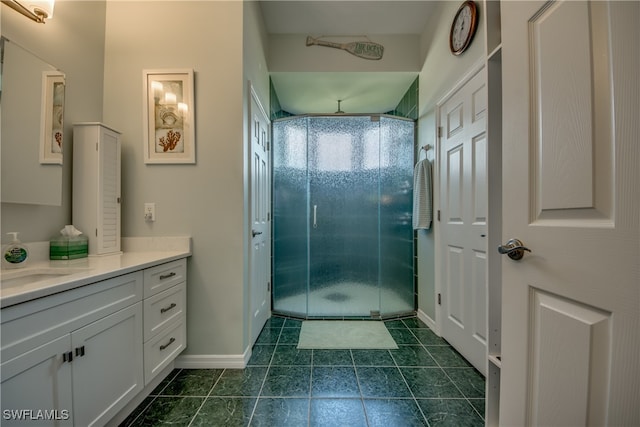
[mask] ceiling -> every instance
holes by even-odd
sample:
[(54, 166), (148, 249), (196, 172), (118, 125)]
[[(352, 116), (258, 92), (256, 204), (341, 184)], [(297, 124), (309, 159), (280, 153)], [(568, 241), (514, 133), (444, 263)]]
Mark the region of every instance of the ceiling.
[[(271, 34), (342, 35), (420, 35), (425, 29), (429, 14), (435, 5), (435, 1), (384, 1), (380, 0), (338, 1), (334, 0), (314, 1), (303, 0), (291, 1), (280, 1), (262, 0), (261, 6), (267, 32)], [(404, 72), (366, 73), (352, 72), (313, 73), (304, 72), (273, 73), (272, 77), (282, 109), (295, 114), (312, 113), (335, 113), (338, 109), (337, 99), (342, 99), (341, 109), (348, 113), (379, 113), (393, 110), (416, 77), (417, 73)]]

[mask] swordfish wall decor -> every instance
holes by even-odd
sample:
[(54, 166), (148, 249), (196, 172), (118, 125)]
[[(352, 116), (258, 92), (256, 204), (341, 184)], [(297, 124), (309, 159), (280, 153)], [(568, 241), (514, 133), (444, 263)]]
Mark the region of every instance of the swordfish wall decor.
[(322, 40), (308, 36), (306, 40), (306, 46), (310, 46), (315, 45), (334, 48), (344, 50), (355, 56), (365, 59), (374, 60), (379, 60), (383, 57), (384, 47), (380, 44), (369, 41), (357, 41), (346, 43), (339, 43)]

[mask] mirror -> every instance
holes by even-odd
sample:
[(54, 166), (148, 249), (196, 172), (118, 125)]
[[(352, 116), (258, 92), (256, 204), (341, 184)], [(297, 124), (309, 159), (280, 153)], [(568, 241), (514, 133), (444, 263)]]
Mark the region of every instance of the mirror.
[(3, 37), (0, 40), (0, 58), (2, 59), (0, 71), (1, 150), (1, 202), (60, 206), (62, 202), (62, 153), (64, 90), (64, 73), (13, 42)]

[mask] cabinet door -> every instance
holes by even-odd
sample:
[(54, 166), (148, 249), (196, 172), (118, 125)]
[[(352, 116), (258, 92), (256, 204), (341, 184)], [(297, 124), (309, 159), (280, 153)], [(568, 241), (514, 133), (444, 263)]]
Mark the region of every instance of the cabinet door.
[(72, 425), (71, 368), (71, 363), (63, 360), (63, 354), (68, 354), (71, 344), (71, 337), (67, 334), (1, 364), (1, 393), (2, 419), (0, 423), (4, 426), (26, 426), (30, 425), (47, 426), (63, 426)]
[(120, 252), (120, 188), (121, 184), (120, 177), (121, 152), (119, 134), (103, 127), (101, 131), (99, 147), (99, 176), (98, 189), (99, 195), (98, 202), (99, 206), (98, 213), (98, 241), (97, 254)]
[(74, 355), (73, 368), (73, 385), (74, 421), (77, 426), (103, 425), (128, 403), (143, 387), (143, 353), (142, 320), (142, 303), (140, 302), (93, 323), (72, 333), (71, 338)]
[(76, 161), (73, 162), (73, 194), (72, 215), (75, 225), (89, 236), (89, 255), (99, 255), (120, 252), (120, 220), (121, 216), (120, 201), (121, 179), (121, 145), (119, 133), (100, 123), (74, 123), (74, 137), (73, 154)]

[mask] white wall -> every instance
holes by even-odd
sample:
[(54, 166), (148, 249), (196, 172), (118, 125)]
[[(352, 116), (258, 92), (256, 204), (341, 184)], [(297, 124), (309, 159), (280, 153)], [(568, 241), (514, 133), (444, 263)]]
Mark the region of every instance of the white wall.
[[(57, 2), (54, 12), (54, 17), (45, 24), (37, 24), (4, 5), (1, 6), (1, 34), (66, 73), (64, 147), (71, 147), (72, 123), (99, 119), (102, 114), (102, 88), (104, 60), (104, 35), (105, 3), (98, 1), (79, 2)], [(2, 243), (9, 242), (3, 232), (10, 231), (20, 231), (20, 239), (26, 242), (49, 240), (53, 235), (58, 234), (60, 229), (71, 221), (71, 172), (72, 156), (71, 149), (66, 149), (62, 177), (62, 207), (6, 203), (1, 204), (1, 219)]]
[(244, 203), (245, 207), (243, 220), (245, 225), (243, 238), (246, 243), (243, 259), (244, 283), (244, 303), (243, 310), (245, 322), (243, 340), (245, 347), (251, 344), (250, 339), (251, 320), (253, 316), (250, 310), (251, 293), (250, 284), (251, 275), (249, 262), (250, 258), (252, 237), (249, 233), (253, 225), (251, 219), (249, 210), (250, 206), (250, 171), (252, 159), (251, 144), (251, 127), (253, 122), (250, 116), (251, 95), (250, 88), (252, 87), (267, 115), (269, 114), (269, 76), (267, 68), (265, 53), (267, 49), (268, 38), (259, 3), (254, 1), (244, 1), (243, 49), (244, 73), (245, 82), (243, 95), (244, 111), (243, 129), (244, 129), (245, 166), (244, 177)]
[[(123, 132), (122, 167), (122, 208), (123, 236), (192, 235), (193, 252), (188, 271), (188, 345), (186, 355), (239, 355), (245, 350), (246, 244), (244, 215), (245, 193), (245, 165), (243, 109), (245, 86), (243, 75), (243, 3), (235, 1), (107, 2), (104, 101), (104, 122)], [(145, 165), (143, 157), (142, 69), (191, 68), (195, 70), (195, 120), (197, 165)], [(143, 217), (143, 202), (156, 202), (157, 221), (146, 224)]]
[(461, 55), (455, 56), (450, 53), (449, 44), (449, 34), (452, 21), (461, 2), (442, 1), (437, 4), (433, 11), (421, 40), (421, 50), (426, 57), (420, 74), (420, 104), (421, 115), (425, 114), (434, 108), (436, 104), (470, 69), (473, 65), (485, 55), (485, 25), (483, 16), (485, 11), (483, 2), (476, 1), (480, 18), (474, 40), (468, 49)]
[[(419, 75), (419, 103), (420, 113), (418, 121), (419, 146), (429, 144), (436, 147), (436, 105), (469, 71), (485, 54), (485, 43), (484, 2), (477, 2), (480, 18), (475, 37), (469, 48), (460, 56), (451, 55), (449, 48), (449, 32), (452, 21), (461, 2), (441, 1), (434, 7), (421, 41), (420, 50), (424, 58), (424, 64)], [(436, 290), (435, 273), (436, 231), (419, 231), (418, 236), (418, 308), (433, 320), (436, 320)], [(439, 203), (437, 173), (437, 164), (434, 163), (434, 215)], [(431, 150), (428, 155), (431, 160), (435, 160), (436, 150)]]
[[(57, 3), (54, 19), (41, 26), (2, 6), (2, 34), (34, 52), (66, 72), (66, 134), (71, 138), (73, 122), (102, 121), (123, 132), (122, 171), (122, 236), (192, 235), (194, 254), (189, 264), (188, 354), (209, 355), (240, 355), (247, 349), (248, 289), (247, 184), (245, 137), (248, 92), (246, 80), (251, 80), (264, 106), (268, 108), (269, 84), (265, 55), (266, 36), (258, 3), (231, 1), (201, 2), (120, 2), (75, 1)], [(196, 165), (145, 165), (143, 161), (142, 70), (148, 68), (191, 68), (195, 70)], [(71, 220), (71, 160), (66, 160), (64, 176), (63, 206), (59, 208), (8, 204), (2, 204), (2, 228), (22, 231), (23, 241), (47, 240)], [(144, 223), (142, 212), (144, 202), (156, 202), (157, 220), (154, 224)]]

